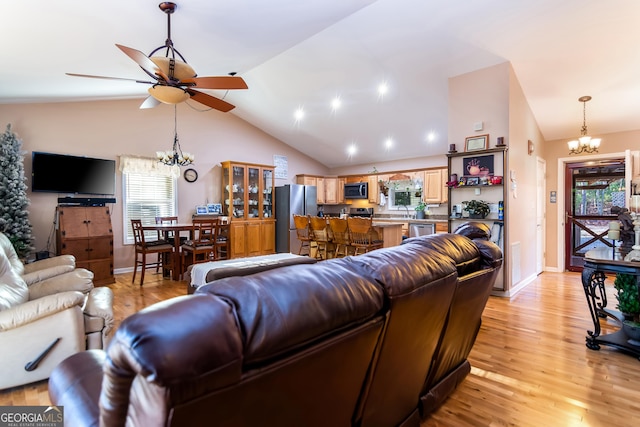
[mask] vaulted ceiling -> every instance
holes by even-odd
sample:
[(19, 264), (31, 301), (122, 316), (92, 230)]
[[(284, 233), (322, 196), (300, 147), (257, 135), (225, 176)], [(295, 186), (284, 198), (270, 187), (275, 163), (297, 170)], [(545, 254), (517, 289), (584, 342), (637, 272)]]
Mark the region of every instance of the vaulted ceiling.
[[(231, 112), (329, 167), (379, 162), (447, 152), (447, 78), (510, 61), (545, 139), (575, 138), (582, 123), (582, 105), (576, 100), (584, 94), (594, 97), (587, 105), (587, 121), (591, 135), (640, 129), (640, 3), (636, 0), (543, 0), (529, 1), (495, 0), (474, 1), (464, 0), (233, 0), (177, 0), (178, 8), (172, 18), (171, 35), (175, 45), (201, 77), (236, 72), (248, 83), (249, 90), (211, 93), (237, 105)], [(138, 66), (114, 46), (118, 43), (149, 53), (166, 40), (166, 17), (158, 7), (159, 0), (59, 1), (32, 0), (5, 2), (0, 19), (3, 47), (0, 81), (0, 103), (47, 102), (128, 98), (145, 99), (147, 86), (130, 82), (75, 78), (64, 75), (68, 72), (139, 79), (147, 77)], [(379, 84), (386, 83), (388, 90), (383, 96), (378, 93)], [(305, 116), (297, 121), (293, 114), (300, 108)], [(331, 103), (337, 97), (342, 103), (336, 110)], [(358, 149), (352, 155), (346, 151), (351, 145)], [(384, 145), (389, 139), (394, 143), (390, 149)], [(201, 114), (224, 114), (210, 110)]]

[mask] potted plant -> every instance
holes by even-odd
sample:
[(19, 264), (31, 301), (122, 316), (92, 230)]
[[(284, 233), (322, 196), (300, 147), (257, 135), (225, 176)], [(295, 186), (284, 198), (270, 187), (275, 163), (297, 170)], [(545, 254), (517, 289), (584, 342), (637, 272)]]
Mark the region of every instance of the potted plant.
[(463, 210), (469, 212), (469, 218), (476, 219), (482, 219), (486, 217), (489, 213), (490, 209), (489, 205), (485, 202), (480, 200), (471, 200), (469, 201), (464, 201), (462, 202), (464, 206)]
[(622, 327), (626, 335), (630, 338), (636, 341), (640, 341), (640, 298), (635, 276), (621, 273), (617, 273), (614, 283), (618, 304), (616, 307), (622, 314), (624, 318), (622, 322)]
[(415, 207), (416, 213), (416, 218), (419, 219), (424, 219), (425, 217), (425, 215), (426, 205), (424, 201), (422, 201)]

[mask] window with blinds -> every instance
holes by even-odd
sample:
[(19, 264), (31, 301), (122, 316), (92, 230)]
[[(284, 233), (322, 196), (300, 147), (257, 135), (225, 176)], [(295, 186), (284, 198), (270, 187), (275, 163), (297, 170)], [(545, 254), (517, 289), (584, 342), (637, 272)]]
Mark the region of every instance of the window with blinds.
[[(124, 202), (123, 217), (124, 244), (134, 244), (134, 239), (131, 226), (131, 219), (141, 219), (144, 226), (155, 224), (155, 216), (177, 216), (177, 197), (176, 190), (177, 186), (175, 174), (170, 174), (157, 171), (152, 168), (147, 170), (125, 168), (123, 170), (123, 198)], [(147, 237), (153, 240), (157, 238), (157, 232), (149, 232)]]

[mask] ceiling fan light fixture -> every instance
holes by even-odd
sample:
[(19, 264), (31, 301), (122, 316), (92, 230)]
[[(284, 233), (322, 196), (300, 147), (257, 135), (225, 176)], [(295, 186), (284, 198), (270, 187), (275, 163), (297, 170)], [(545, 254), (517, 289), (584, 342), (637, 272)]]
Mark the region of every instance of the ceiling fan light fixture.
[(190, 94), (180, 88), (171, 86), (161, 85), (155, 85), (148, 89), (149, 94), (156, 99), (161, 102), (167, 104), (176, 104), (184, 102), (190, 98)]
[[(196, 77), (196, 71), (188, 64), (180, 60), (161, 56), (151, 56), (149, 59), (167, 76), (172, 76), (175, 80), (180, 81)], [(173, 70), (171, 70), (171, 62), (173, 62)]]

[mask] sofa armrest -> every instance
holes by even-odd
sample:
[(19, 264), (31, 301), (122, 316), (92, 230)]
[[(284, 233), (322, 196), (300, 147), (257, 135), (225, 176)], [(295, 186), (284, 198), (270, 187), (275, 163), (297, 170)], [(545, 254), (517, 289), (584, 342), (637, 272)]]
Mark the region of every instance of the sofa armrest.
[(75, 268), (75, 257), (72, 255), (61, 255), (36, 261), (31, 263), (25, 264), (24, 269), (24, 274), (32, 273), (33, 272), (50, 268), (54, 267), (65, 266), (70, 266), (72, 269)]
[(2, 311), (0, 311), (0, 332), (14, 329), (62, 311), (77, 305), (81, 307), (84, 303), (85, 297), (81, 292), (69, 291), (47, 296), (34, 300), (29, 301)]
[(22, 276), (25, 281), (29, 286), (38, 282), (67, 273), (73, 271), (75, 267), (68, 265), (59, 265), (41, 269), (27, 272), (25, 268), (25, 272)]
[(31, 300), (40, 298), (44, 296), (67, 291), (77, 291), (86, 294), (93, 288), (93, 273), (85, 269), (79, 268), (74, 270), (33, 284), (29, 286), (29, 299)]
[(104, 320), (104, 327), (101, 334), (105, 337), (109, 334), (112, 329), (114, 324), (113, 309), (113, 292), (110, 288), (104, 287), (99, 287), (91, 290), (86, 300), (86, 303), (83, 311), (85, 316), (100, 318)]

